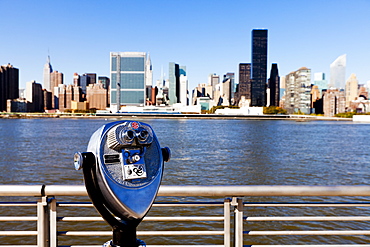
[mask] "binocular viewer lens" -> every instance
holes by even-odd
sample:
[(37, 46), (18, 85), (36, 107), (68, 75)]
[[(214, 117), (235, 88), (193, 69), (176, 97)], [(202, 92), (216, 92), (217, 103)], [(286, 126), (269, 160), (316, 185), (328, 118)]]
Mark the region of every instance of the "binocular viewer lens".
[(149, 137), (149, 133), (147, 130), (143, 129), (141, 130), (136, 132), (132, 130), (130, 130), (122, 131), (121, 136), (122, 134), (122, 137), (126, 143), (132, 143), (132, 142), (136, 136), (137, 137), (141, 144), (150, 144), (148, 143), (144, 143), (148, 138)]
[(142, 146), (142, 145), (146, 146), (151, 144), (153, 140), (153, 134), (151, 129), (146, 126), (138, 124), (137, 122), (131, 122), (124, 125), (119, 125), (113, 128), (109, 131), (107, 135), (108, 137), (107, 141), (108, 141), (109, 148), (119, 150), (129, 146)]

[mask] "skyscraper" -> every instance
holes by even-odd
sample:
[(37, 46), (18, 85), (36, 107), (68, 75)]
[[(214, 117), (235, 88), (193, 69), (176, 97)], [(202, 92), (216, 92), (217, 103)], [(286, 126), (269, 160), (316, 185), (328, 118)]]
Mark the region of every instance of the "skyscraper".
[(91, 77), (86, 74), (84, 74), (79, 77), (79, 86), (80, 86), (82, 90), (82, 95), (83, 93), (86, 97), (86, 89), (89, 84), (91, 84)]
[(50, 56), (48, 56), (46, 64), (44, 65), (43, 76), (43, 87), (47, 90), (51, 92), (53, 92), (53, 87), (51, 87), (50, 80), (51, 80), (50, 77), (52, 75), (49, 75), (53, 72), (52, 67), (50, 61)]
[[(58, 95), (54, 93), (57, 87), (58, 89), (59, 85), (63, 84), (63, 73), (61, 73), (57, 71), (54, 71), (50, 73), (50, 79), (49, 84), (50, 90), (52, 93), (52, 108), (57, 109), (59, 108), (57, 108), (58, 102), (57, 104), (58, 99)], [(48, 88), (47, 90), (49, 90)]]
[(179, 64), (173, 63), (175, 62), (170, 62), (169, 65), (169, 104), (172, 105), (178, 103), (179, 103), (180, 87), (180, 68)]
[(280, 94), (280, 79), (278, 71), (278, 68), (276, 63), (273, 63), (271, 68), (270, 77), (268, 81), (268, 86), (270, 90), (270, 106), (279, 106)]
[(27, 82), (26, 87), (26, 98), (28, 102), (30, 102), (27, 107), (29, 112), (43, 112), (44, 110), (44, 94), (42, 89), (42, 85), (33, 81), (29, 81), (31, 82)]
[(222, 104), (227, 106), (231, 105), (234, 97), (234, 84), (235, 86), (234, 80), (235, 74), (230, 72), (224, 75), (222, 83), (220, 85), (220, 95), (222, 99)]
[(329, 87), (333, 87), (339, 89), (343, 89), (345, 88), (346, 78), (346, 54), (339, 56), (330, 66), (330, 82)]
[(351, 74), (351, 76), (347, 79), (346, 84), (345, 90), (346, 100), (346, 105), (345, 105), (347, 108), (350, 107), (351, 100), (352, 101), (353, 101), (357, 99), (358, 95), (358, 81), (356, 75), (357, 74)]
[(251, 76), (252, 80), (251, 87), (251, 106), (266, 106), (266, 93), (267, 71), (267, 43), (268, 31), (265, 29), (253, 29), (252, 32), (252, 57)]
[(145, 77), (147, 62), (146, 64), (147, 57), (145, 52), (110, 52), (111, 87), (110, 102), (111, 107), (116, 106), (119, 112), (121, 105), (144, 105), (146, 97), (145, 93), (146, 89)]
[(239, 82), (238, 86), (237, 91), (235, 94), (235, 104), (237, 104), (238, 105), (242, 97), (249, 102), (248, 105), (250, 104), (251, 96), (251, 64), (249, 63), (240, 63), (239, 66)]
[(19, 96), (19, 69), (15, 68), (12, 65), (8, 64), (6, 65), (0, 66), (0, 111), (6, 111), (7, 109), (7, 100), (10, 99), (17, 99)]
[(149, 53), (148, 56), (146, 60), (145, 70), (146, 68), (145, 75), (145, 82), (146, 86), (152, 87), (153, 85), (153, 74), (151, 61)]

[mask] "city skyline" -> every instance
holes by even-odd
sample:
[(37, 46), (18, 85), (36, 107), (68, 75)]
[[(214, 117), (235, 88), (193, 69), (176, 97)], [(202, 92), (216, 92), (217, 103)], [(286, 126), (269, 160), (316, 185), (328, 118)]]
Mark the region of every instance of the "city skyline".
[[(161, 71), (167, 72), (169, 61), (186, 65), (190, 90), (200, 83), (206, 83), (209, 74), (214, 73), (222, 75), (233, 71), (237, 76), (239, 63), (250, 63), (251, 54), (250, 43), (252, 29), (269, 29), (268, 59), (267, 63), (269, 72), (272, 63), (278, 63), (280, 76), (284, 76), (301, 67), (310, 68), (313, 73), (324, 72), (330, 80), (330, 64), (340, 55), (347, 54), (347, 75), (355, 73), (360, 83), (365, 83), (370, 80), (370, 74), (365, 58), (370, 55), (367, 46), (370, 34), (367, 29), (370, 19), (367, 13), (370, 8), (370, 3), (366, 1), (349, 2), (345, 1), (310, 1), (309, 5), (302, 2), (284, 1), (235, 1), (227, 4), (223, 1), (201, 2), (190, 1), (185, 5), (181, 5), (182, 15), (176, 15), (177, 3), (141, 1), (143, 2), (113, 1), (106, 4), (97, 1), (81, 2), (64, 1), (60, 3), (41, 1), (36, 4), (21, 0), (16, 2), (2, 2), (2, 8), (6, 10), (2, 18), (12, 25), (1, 25), (0, 30), (4, 38), (1, 42), (0, 65), (9, 63), (20, 70), (20, 88), (25, 88), (26, 82), (34, 80), (38, 83), (43, 83), (43, 68), (46, 58), (50, 55), (52, 67), (65, 75), (65, 84), (73, 84), (73, 74), (95, 73), (101, 76), (109, 76), (109, 53), (121, 51), (137, 51), (149, 53), (153, 67), (153, 82), (161, 78)], [(142, 13), (136, 16), (136, 10), (120, 16), (121, 9), (138, 9)], [(111, 23), (119, 23), (125, 32), (112, 34), (117, 26)], [(230, 15), (225, 19), (224, 9), (230, 10)], [(104, 17), (98, 13), (108, 13)], [(96, 35), (83, 35), (87, 33)]]

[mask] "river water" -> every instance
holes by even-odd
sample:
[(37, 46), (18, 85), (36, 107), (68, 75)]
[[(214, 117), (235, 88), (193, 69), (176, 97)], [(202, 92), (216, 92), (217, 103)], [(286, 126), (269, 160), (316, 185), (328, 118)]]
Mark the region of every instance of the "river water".
[[(357, 124), (352, 122), (320, 121), (297, 122), (288, 120), (226, 120), (204, 119), (140, 119), (135, 120), (146, 122), (152, 126), (162, 146), (168, 146), (172, 153), (171, 161), (166, 163), (162, 184), (169, 185), (370, 185), (370, 137), (370, 124)], [(73, 154), (77, 151), (85, 151), (90, 137), (94, 131), (103, 125), (116, 120), (112, 119), (77, 119), (71, 118), (49, 119), (0, 119), (0, 184), (83, 184), (82, 173), (73, 169)], [(367, 236), (358, 237), (330, 238), (329, 243), (362, 243), (369, 240)], [(370, 229), (370, 224), (362, 223), (351, 223), (343, 227), (353, 229)], [(257, 243), (270, 244), (269, 239), (259, 238), (245, 244)], [(266, 200), (280, 200), (275, 198), (245, 198), (245, 200), (261, 201)], [(319, 213), (336, 215), (338, 211), (329, 208), (324, 213), (321, 208)], [(329, 238), (315, 237), (312, 242), (317, 244)], [(369, 211), (359, 208), (356, 213), (368, 215)], [(263, 210), (251, 210), (250, 214), (254, 215), (263, 212)], [(304, 237), (295, 239), (290, 244), (299, 243)], [(310, 229), (317, 226), (311, 223), (304, 225)], [(356, 198), (365, 202), (368, 198)], [(342, 210), (343, 214), (353, 214)], [(280, 208), (272, 212), (279, 213)]]

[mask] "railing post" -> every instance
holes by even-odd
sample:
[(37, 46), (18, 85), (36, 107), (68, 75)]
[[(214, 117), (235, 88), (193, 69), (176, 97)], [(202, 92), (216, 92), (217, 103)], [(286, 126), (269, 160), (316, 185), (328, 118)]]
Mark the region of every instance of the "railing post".
[(234, 229), (234, 246), (237, 247), (243, 247), (243, 200), (240, 198), (233, 197), (232, 200), (232, 204), (234, 207), (234, 222), (235, 220)]
[(49, 230), (48, 223), (49, 225), (48, 216), (48, 200), (47, 196), (42, 196), (40, 200), (37, 203), (37, 219), (38, 217), (37, 224), (37, 246), (40, 247), (48, 247)]
[(50, 213), (49, 211), (50, 217), (50, 247), (57, 247), (58, 242), (57, 241), (57, 201), (54, 197), (50, 202)]
[(230, 226), (231, 222), (230, 218), (230, 213), (231, 199), (228, 198), (224, 200), (224, 246), (226, 247), (230, 247), (230, 240), (231, 242), (230, 233)]

